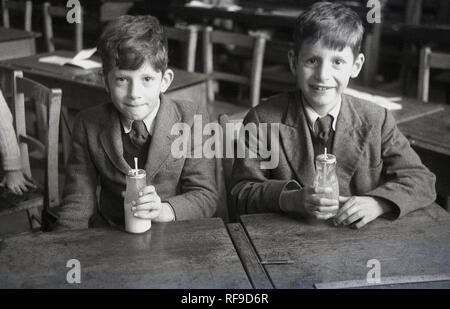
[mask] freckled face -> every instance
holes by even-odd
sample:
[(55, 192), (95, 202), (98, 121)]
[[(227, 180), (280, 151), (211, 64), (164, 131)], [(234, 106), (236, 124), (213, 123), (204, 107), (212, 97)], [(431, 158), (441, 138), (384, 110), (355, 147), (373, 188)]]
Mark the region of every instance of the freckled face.
[(123, 116), (131, 120), (142, 120), (155, 109), (158, 103), (160, 93), (166, 91), (170, 84), (173, 78), (173, 72), (168, 68), (164, 73), (154, 70), (153, 66), (147, 61), (137, 70), (121, 70), (116, 67), (109, 71), (107, 78), (107, 83), (112, 102)]
[(322, 44), (320, 40), (313, 44), (306, 42), (303, 43), (297, 57), (291, 50), (289, 57), (292, 72), (296, 77), (297, 86), (301, 89), (303, 95), (312, 108), (319, 112), (327, 112), (337, 103), (338, 103), (343, 92), (347, 86), (350, 78), (357, 77), (362, 67), (364, 61), (364, 57), (361, 53), (355, 58), (350, 47), (348, 46), (341, 50), (330, 49)]

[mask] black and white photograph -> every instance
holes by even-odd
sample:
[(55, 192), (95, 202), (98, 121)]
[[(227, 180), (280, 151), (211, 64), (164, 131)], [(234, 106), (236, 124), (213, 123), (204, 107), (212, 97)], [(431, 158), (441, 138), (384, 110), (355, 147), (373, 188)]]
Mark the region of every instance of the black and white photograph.
[(276, 305), (284, 297), (296, 297), (331, 289), (338, 295), (346, 290), (409, 290), (450, 289), (450, 0), (359, 0), (353, 1), (263, 0), (0, 0), (0, 289), (12, 290), (37, 289), (79, 290), (94, 289), (150, 289), (152, 301), (213, 307), (233, 304)]

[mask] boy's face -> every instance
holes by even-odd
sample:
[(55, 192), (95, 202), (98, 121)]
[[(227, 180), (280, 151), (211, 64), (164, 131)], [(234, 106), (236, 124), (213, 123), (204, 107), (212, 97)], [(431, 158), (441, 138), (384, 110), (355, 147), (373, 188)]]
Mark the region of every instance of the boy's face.
[(341, 95), (347, 86), (349, 81), (350, 77), (354, 78), (358, 76), (364, 62), (364, 57), (361, 53), (355, 58), (350, 47), (346, 46), (342, 51), (325, 47), (320, 40), (313, 44), (304, 41), (296, 57), (294, 51), (289, 51), (289, 61), (292, 73), (296, 76), (296, 82), (310, 106), (320, 114), (326, 114), (340, 99)]
[(113, 104), (123, 116), (131, 120), (142, 120), (150, 113), (154, 110), (158, 102), (160, 93), (165, 92), (170, 85), (173, 78), (173, 73), (169, 68), (163, 73), (154, 70), (153, 66), (146, 60), (143, 65), (137, 70), (121, 70), (116, 67), (109, 71), (106, 82)]

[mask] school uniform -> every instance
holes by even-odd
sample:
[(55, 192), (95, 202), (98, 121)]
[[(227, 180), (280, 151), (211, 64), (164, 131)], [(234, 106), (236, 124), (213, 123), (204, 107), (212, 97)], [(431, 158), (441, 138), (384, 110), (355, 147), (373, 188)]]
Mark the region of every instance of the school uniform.
[[(382, 198), (392, 205), (394, 217), (401, 217), (414, 210), (431, 204), (436, 199), (435, 186), (435, 176), (421, 163), (420, 159), (410, 146), (408, 141), (398, 129), (394, 118), (387, 110), (368, 102), (343, 94), (334, 128), (330, 152), (336, 156), (337, 162), (336, 171), (339, 183), (339, 195), (344, 196), (369, 196)], [(308, 114), (305, 110), (300, 90), (275, 96), (251, 110), (246, 117), (243, 123), (272, 123), (279, 124), (279, 139), (277, 143), (279, 162), (275, 169), (260, 169), (261, 158), (237, 158), (233, 166), (231, 195), (240, 213), (273, 212), (280, 212), (280, 196), (283, 190), (291, 190), (300, 189), (305, 186), (312, 186), (315, 172), (314, 136)]]
[[(62, 206), (59, 212), (58, 228), (84, 228), (101, 225), (124, 225), (124, 200), (121, 194), (126, 188), (126, 175), (133, 166), (131, 158), (134, 150), (124, 148), (131, 123), (125, 123), (112, 103), (108, 103), (80, 112), (76, 119), (73, 131), (71, 152), (68, 161)], [(146, 171), (148, 185), (153, 185), (162, 202), (170, 203), (176, 220), (196, 219), (213, 216), (217, 202), (217, 192), (215, 180), (215, 165), (213, 159), (180, 157), (172, 155), (171, 148), (173, 141), (180, 136), (171, 134), (172, 127), (177, 123), (186, 123), (192, 130), (194, 115), (202, 115), (204, 124), (207, 120), (207, 114), (199, 104), (188, 101), (172, 100), (161, 94), (159, 109), (154, 120), (146, 124), (150, 128), (151, 141), (148, 145), (143, 166)], [(99, 200), (97, 201), (96, 189), (100, 186)]]

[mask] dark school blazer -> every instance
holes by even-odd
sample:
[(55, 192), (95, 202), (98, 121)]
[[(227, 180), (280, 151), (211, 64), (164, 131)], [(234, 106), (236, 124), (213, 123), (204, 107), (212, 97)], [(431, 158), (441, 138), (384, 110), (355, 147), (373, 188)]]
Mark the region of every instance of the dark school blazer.
[[(411, 147), (408, 141), (398, 129), (394, 118), (386, 109), (347, 95), (343, 95), (341, 108), (337, 121), (332, 153), (337, 156), (337, 173), (341, 196), (363, 195), (383, 198), (393, 203), (396, 217), (401, 217), (414, 210), (431, 204), (436, 199), (435, 186), (435, 176), (422, 164), (420, 159)], [(260, 169), (260, 157), (253, 159), (246, 158), (236, 159), (233, 169), (231, 194), (240, 213), (273, 212), (280, 211), (279, 200), (282, 190), (300, 188), (306, 185), (312, 185), (315, 171), (314, 162), (314, 152), (310, 132), (302, 105), (300, 90), (275, 96), (249, 111), (243, 123), (279, 123), (279, 163), (276, 168), (267, 170)]]
[[(123, 157), (123, 147), (121, 135), (122, 128), (118, 112), (112, 102), (81, 111), (77, 117), (73, 131), (71, 150), (67, 165), (62, 207), (59, 213), (57, 229), (87, 228), (90, 222), (102, 222), (111, 225), (124, 225), (123, 198), (120, 193), (126, 189), (126, 174), (131, 168)], [(186, 123), (193, 130), (194, 115), (201, 115), (205, 124), (208, 120), (206, 109), (199, 104), (189, 101), (173, 100), (161, 94), (160, 108), (156, 117), (154, 134), (149, 148), (147, 162), (145, 168), (147, 175), (147, 184), (153, 184), (162, 202), (168, 202), (172, 206), (177, 220), (184, 220), (210, 217), (214, 214), (217, 203), (217, 188), (215, 180), (215, 159), (174, 157), (171, 152), (171, 145), (179, 135), (171, 135), (172, 126), (176, 123)], [(99, 200), (96, 191), (99, 184), (100, 188)]]

